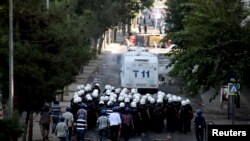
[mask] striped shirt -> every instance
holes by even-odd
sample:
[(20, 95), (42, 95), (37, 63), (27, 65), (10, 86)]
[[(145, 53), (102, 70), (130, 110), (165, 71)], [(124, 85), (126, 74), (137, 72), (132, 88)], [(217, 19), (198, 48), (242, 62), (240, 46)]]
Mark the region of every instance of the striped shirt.
[(77, 118), (76, 125), (76, 129), (77, 131), (86, 129), (87, 125), (87, 121), (85, 119), (79, 118), (78, 120)]
[(55, 123), (56, 121), (59, 122), (59, 118), (61, 114), (61, 106), (58, 104), (54, 104), (51, 108), (51, 116)]
[(113, 113), (113, 110), (111, 109), (107, 109), (107, 111), (106, 111), (108, 116), (111, 114), (109, 113)]

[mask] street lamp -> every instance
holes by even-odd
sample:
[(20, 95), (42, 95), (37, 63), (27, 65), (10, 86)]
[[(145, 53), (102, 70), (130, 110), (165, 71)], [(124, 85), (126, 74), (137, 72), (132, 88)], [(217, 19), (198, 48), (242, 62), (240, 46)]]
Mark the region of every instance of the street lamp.
[(9, 115), (11, 117), (13, 116), (13, 112), (14, 106), (13, 102), (14, 96), (14, 81), (13, 64), (13, 1), (11, 0), (9, 0), (9, 104), (10, 108)]

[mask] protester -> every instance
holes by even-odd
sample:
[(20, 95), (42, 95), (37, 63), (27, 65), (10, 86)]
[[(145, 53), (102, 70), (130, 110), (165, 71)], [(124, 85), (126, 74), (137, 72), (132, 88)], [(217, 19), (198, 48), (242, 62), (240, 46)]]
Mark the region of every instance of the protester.
[(77, 141), (84, 141), (84, 139), (87, 127), (87, 123), (86, 116), (84, 114), (80, 114), (78, 117), (78, 118), (75, 125), (76, 127), (77, 137)]
[(79, 110), (77, 112), (77, 117), (79, 117), (79, 115), (83, 114), (87, 121), (88, 112), (87, 111), (87, 105), (85, 103), (81, 103), (79, 106)]
[(103, 109), (101, 112), (101, 114), (99, 118), (98, 118), (96, 123), (98, 124), (99, 137), (99, 141), (104, 141), (106, 140), (108, 136), (109, 124), (109, 119), (108, 119), (106, 110)]
[(121, 126), (121, 118), (119, 112), (118, 114), (118, 110), (117, 107), (114, 107), (113, 110), (113, 112), (109, 114), (110, 129), (110, 133), (111, 141), (117, 141), (118, 137), (118, 134), (120, 130)]
[(121, 130), (124, 137), (124, 141), (128, 141), (131, 136), (132, 133), (134, 128), (134, 124), (132, 115), (130, 113), (130, 109), (129, 107), (125, 107), (125, 111), (124, 112), (121, 116), (122, 123)]
[(68, 128), (68, 141), (71, 141), (72, 133), (74, 122), (74, 118), (72, 112), (71, 114), (71, 109), (72, 108), (68, 107), (66, 108), (66, 112), (61, 115), (65, 118), (65, 122)]
[(42, 109), (41, 113), (40, 122), (41, 132), (43, 137), (43, 141), (48, 140), (49, 140), (48, 138), (50, 126), (50, 120), (51, 122), (50, 118), (51, 114), (49, 110), (49, 105), (45, 105)]
[(59, 121), (59, 119), (61, 115), (61, 107), (58, 100), (56, 100), (51, 108), (51, 112), (52, 126), (52, 133), (54, 133), (55, 129), (56, 126)]
[(59, 119), (60, 122), (56, 125), (55, 131), (55, 135), (58, 137), (59, 141), (67, 141), (67, 137), (69, 136), (67, 136), (68, 130), (68, 128), (65, 122), (64, 123), (65, 119), (62, 115)]

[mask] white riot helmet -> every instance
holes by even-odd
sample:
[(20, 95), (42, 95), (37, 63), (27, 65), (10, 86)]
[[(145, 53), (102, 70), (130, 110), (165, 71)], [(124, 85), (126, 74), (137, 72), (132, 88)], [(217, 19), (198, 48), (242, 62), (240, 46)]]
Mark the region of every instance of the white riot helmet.
[(134, 98), (132, 101), (132, 102), (136, 102), (137, 104), (138, 100), (139, 99)]
[(165, 96), (165, 93), (161, 91), (159, 91), (158, 90), (157, 95), (160, 95)]
[(186, 99), (186, 104), (190, 104), (190, 100), (188, 99)]
[(146, 94), (145, 96), (144, 94), (141, 98), (141, 99), (145, 99), (146, 101), (147, 97)]
[(105, 96), (101, 96), (100, 99), (100, 101), (105, 101)]
[(135, 94), (136, 93), (136, 89), (134, 88), (132, 88), (131, 91), (132, 94)]
[(79, 97), (77, 92), (75, 92), (73, 98), (75, 98)]
[(163, 103), (163, 99), (162, 98), (158, 98), (157, 101), (157, 103)]
[(184, 100), (182, 100), (181, 103), (182, 106), (185, 106), (186, 105), (186, 101)]
[(78, 91), (77, 92), (77, 93), (80, 97), (81, 95), (81, 90), (80, 90)]
[(136, 102), (131, 102), (130, 106), (134, 108), (136, 108), (137, 107)]
[(94, 90), (92, 93), (92, 97), (97, 98), (98, 96), (98, 91), (99, 90), (95, 89)]
[(118, 99), (118, 101), (123, 101), (124, 99), (124, 97), (123, 96), (119, 96)]
[(104, 104), (104, 101), (102, 100), (100, 100), (99, 104)]
[(116, 94), (119, 94), (121, 92), (121, 88), (116, 88), (115, 91)]
[(173, 97), (173, 102), (176, 102), (177, 100), (177, 96), (173, 96), (172, 99)]
[(88, 102), (89, 101), (92, 101), (92, 97), (90, 96), (86, 98)]
[(154, 104), (155, 103), (155, 99), (154, 98), (150, 98), (149, 100), (151, 104)]
[(157, 97), (158, 99), (162, 99), (164, 96), (162, 94), (158, 94)]
[(112, 101), (108, 101), (107, 104), (109, 106), (114, 103)]
[(85, 98), (88, 99), (86, 98), (91, 97), (91, 95), (90, 94), (86, 94)]
[(87, 84), (85, 87), (89, 88), (86, 90), (91, 91), (92, 87), (90, 84)]
[(105, 101), (109, 101), (110, 97), (109, 99), (109, 96), (104, 96)]
[(109, 100), (113, 102), (116, 102), (116, 99), (114, 97), (110, 97), (110, 99)]
[(152, 96), (150, 95), (152, 94), (147, 93), (146, 96), (147, 98)]
[(178, 103), (179, 102), (183, 101), (182, 100), (182, 99), (179, 95), (177, 98)]
[(116, 94), (112, 92), (111, 96), (112, 94), (112, 97), (117, 98), (117, 94)]
[(123, 107), (125, 107), (125, 103), (123, 102), (122, 102), (118, 105), (122, 108)]
[(167, 94), (167, 98), (170, 98), (172, 95), (171, 94)]
[(99, 83), (96, 83), (95, 86), (100, 87)]
[(78, 91), (81, 90), (81, 85), (78, 85), (77, 88)]
[(123, 93), (127, 93), (128, 91), (128, 89), (127, 88), (123, 88), (121, 92)]
[(84, 87), (84, 85), (80, 85), (82, 91), (83, 90), (84, 90), (85, 85)]
[(109, 89), (109, 85), (105, 85), (105, 89), (108, 90)]
[(130, 102), (130, 98), (126, 97), (124, 100), (125, 104), (126, 103)]
[(92, 93), (92, 97), (97, 98), (98, 97), (98, 93)]
[(169, 97), (168, 99), (168, 103), (173, 102), (173, 101), (172, 97)]
[(141, 105), (143, 105), (147, 102), (146, 101), (145, 99), (141, 99), (140, 102)]
[(82, 101), (82, 98), (80, 97), (78, 97), (73, 100), (74, 103), (78, 103)]

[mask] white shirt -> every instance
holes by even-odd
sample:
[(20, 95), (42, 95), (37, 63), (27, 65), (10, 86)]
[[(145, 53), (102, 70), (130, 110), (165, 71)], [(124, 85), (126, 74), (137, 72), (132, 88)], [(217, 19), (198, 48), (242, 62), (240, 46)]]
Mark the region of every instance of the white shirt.
[[(68, 127), (72, 127), (73, 124), (72, 124), (74, 120), (73, 115), (72, 113), (67, 111), (68, 112), (63, 113), (63, 115), (61, 115), (65, 118), (65, 122), (67, 126), (68, 124)], [(67, 124), (67, 122), (68, 122), (68, 123)]]
[(119, 113), (115, 112), (111, 113), (110, 112), (109, 118), (110, 126), (117, 125), (121, 124), (121, 118)]

